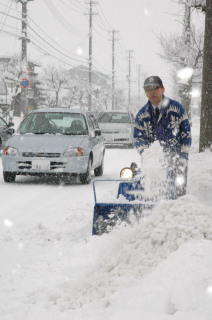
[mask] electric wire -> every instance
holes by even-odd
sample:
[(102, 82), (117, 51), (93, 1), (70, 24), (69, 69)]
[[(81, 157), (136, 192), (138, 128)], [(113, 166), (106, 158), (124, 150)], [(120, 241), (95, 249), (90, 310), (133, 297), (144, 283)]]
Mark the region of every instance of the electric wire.
[(59, 47), (67, 52), (72, 55), (78, 57), (77, 55), (72, 52), (73, 51), (75, 50), (77, 46), (81, 44), (85, 39), (86, 37), (87, 39), (87, 36), (82, 39), (79, 44), (76, 45), (75, 48), (70, 51), (66, 49), (59, 44), (51, 37), (33, 20), (30, 16), (28, 16), (30, 21), (43, 33), (44, 33), (46, 37)]
[[(78, 70), (87, 71), (88, 73), (88, 69), (86, 70), (85, 68), (87, 67), (79, 66), (75, 66), (72, 64), (66, 61), (62, 61), (61, 60), (61, 59), (54, 55), (49, 53), (49, 52), (43, 49), (43, 47), (41, 47), (35, 43), (31, 39), (31, 45), (33, 45), (40, 53), (45, 54), (50, 56), (61, 63), (62, 62), (64, 62), (62, 63), (68, 66), (71, 66), (73, 68), (77, 68)], [(92, 73), (97, 75), (101, 78), (105, 80), (105, 77), (101, 76), (101, 75), (98, 70), (93, 69), (93, 72)]]
[(75, 9), (68, 4), (63, 0), (60, 0), (63, 4), (65, 6), (73, 11), (77, 12), (78, 13), (82, 13), (82, 12)]
[[(47, 41), (41, 36), (28, 24), (28, 28), (33, 32), (43, 41), (54, 50), (58, 52), (64, 56), (69, 58), (69, 59), (82, 63), (86, 62), (84, 61), (86, 60), (81, 60), (74, 58), (71, 57), (64, 53), (60, 50), (56, 48)], [(67, 51), (66, 48), (65, 50)]]
[[(49, 44), (45, 42), (46, 43), (41, 42), (30, 33), (30, 37), (31, 41), (30, 41), (29, 45), (32, 42), (35, 46), (35, 42), (31, 40), (33, 39), (38, 43), (38, 44), (46, 49), (45, 52), (45, 53), (49, 53), (48, 54), (55, 57), (55, 55), (53, 53), (49, 52)], [(74, 59), (71, 57), (67, 55), (53, 47), (53, 48), (57, 53), (61, 54), (63, 58), (59, 57), (61, 58), (56, 57), (57, 60), (61, 61), (61, 63), (64, 63), (64, 59), (67, 58), (72, 61), (76, 61), (82, 63), (82, 64), (86, 62), (87, 61), (82, 61), (75, 59)]]
[[(1, 31), (3, 29), (4, 25), (5, 21), (6, 23), (7, 16), (9, 14), (12, 3), (11, 3), (9, 8), (7, 8), (6, 6), (5, 11), (4, 15), (3, 15), (1, 20), (2, 26)], [(9, 1), (7, 3), (9, 6)], [(2, 22), (3, 20), (4, 18), (4, 22)], [(6, 13), (7, 10), (7, 14)], [(5, 15), (5, 17), (3, 16)]]
[[(13, 51), (13, 56), (15, 54), (15, 50), (17, 41), (17, 36), (14, 40)], [(16, 30), (16, 35), (18, 31), (18, 20), (16, 20), (16, 28), (15, 26)], [(17, 18), (19, 13), (18, 10), (16, 10)], [(17, 8), (17, 3), (16, 6)]]
[(44, 2), (53, 15), (60, 23), (64, 28), (73, 34), (75, 34), (79, 36), (85, 36), (86, 32), (75, 27), (65, 20), (65, 19), (56, 8), (53, 4), (51, 0), (44, 0)]
[[(45, 51), (41, 48), (43, 48), (43, 44), (39, 45), (36, 46), (36, 43), (32, 40), (32, 45), (37, 47), (37, 50), (47, 55), (47, 54), (51, 56), (57, 60), (64, 63), (65, 64), (73, 67), (73, 64), (70, 63), (65, 60), (64, 59), (70, 59), (70, 56), (68, 56), (53, 46), (52, 45), (49, 41), (47, 41), (47, 45), (49, 46), (58, 53), (64, 56), (63, 60), (62, 60), (48, 51), (47, 47), (45, 47)], [(99, 20), (95, 19), (95, 24), (98, 29), (96, 27), (95, 31), (100, 37), (100, 39), (106, 39), (108, 40), (106, 36), (103, 36), (101, 31), (99, 31), (99, 27), (103, 32), (109, 32), (104, 28), (108, 26), (107, 25), (104, 21), (102, 17), (103, 16), (106, 22), (106, 19), (103, 13), (101, 8), (100, 7), (101, 13), (102, 14), (98, 13), (98, 19)], [(57, 19), (57, 20), (61, 22), (61, 21), (58, 15), (58, 10), (54, 11), (54, 6), (52, 3), (52, 1), (45, 0), (45, 3), (49, 8), (52, 13)], [(30, 36), (31, 36), (31, 32), (35, 33), (41, 40), (46, 42), (42, 35), (41, 35), (37, 32), (30, 26), (29, 25), (29, 29), (31, 28)], [(116, 75), (118, 78), (118, 73), (122, 73), (121, 72), (125, 73), (122, 68), (116, 61), (117, 71), (116, 70)], [(97, 37), (95, 40), (95, 44), (99, 44), (96, 46), (99, 48), (107, 54), (102, 48), (103, 48), (101, 42)], [(93, 60), (94, 64), (93, 65), (93, 73), (98, 72), (95, 70), (97, 63), (95, 59), (94, 58)], [(6, 33), (17, 38), (17, 35), (13, 34), (10, 32), (4, 32)], [(71, 59), (82, 63), (86, 62), (81, 60), (75, 59)], [(104, 63), (104, 66), (108, 64), (108, 63), (111, 58), (111, 54), (110, 57), (106, 63)], [(63, 50), (70, 53), (70, 54), (74, 55), (73, 53), (63, 48)], [(66, 0), (75, 6), (75, 2)], [(66, 4), (64, 0), (62, 0), (63, 4), (70, 7), (71, 8), (70, 6)], [(48, 38), (50, 37), (40, 28), (41, 31), (45, 33)], [(84, 9), (84, 8), (80, 3), (78, 4), (82, 7), (79, 7)], [(56, 43), (52, 38), (51, 41), (53, 41), (56, 45)], [(110, 29), (112, 29), (109, 24), (108, 25)], [(63, 19), (63, 26), (64, 24), (65, 23)], [(101, 68), (101, 70), (106, 68)], [(31, 21), (33, 20), (30, 17)], [(21, 19), (19, 18), (19, 20), (23, 20)], [(102, 23), (102, 27), (100, 23)], [(81, 42), (85, 40), (83, 38), (83, 40)], [(16, 11), (15, 9), (12, 10)], [(16, 18), (17, 20), (17, 17), (13, 17)], [(120, 53), (123, 54), (123, 52)]]
[(71, 3), (79, 9), (81, 9), (85, 10), (85, 6), (81, 3), (78, 1), (66, 0), (70, 3)]

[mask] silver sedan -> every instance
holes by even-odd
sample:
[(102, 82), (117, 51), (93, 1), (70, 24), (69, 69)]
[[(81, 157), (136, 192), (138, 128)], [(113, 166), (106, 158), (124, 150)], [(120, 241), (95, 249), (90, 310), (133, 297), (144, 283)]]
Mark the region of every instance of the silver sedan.
[(14, 182), (17, 175), (50, 175), (66, 177), (75, 174), (79, 175), (80, 183), (90, 183), (91, 179), (91, 171), (94, 170), (95, 177), (103, 174), (105, 148), (104, 141), (100, 130), (93, 116), (84, 110), (76, 110), (61, 108), (47, 109), (41, 109), (34, 111), (27, 115), (20, 125), (17, 131), (8, 141), (2, 155), (3, 172), (4, 182)]

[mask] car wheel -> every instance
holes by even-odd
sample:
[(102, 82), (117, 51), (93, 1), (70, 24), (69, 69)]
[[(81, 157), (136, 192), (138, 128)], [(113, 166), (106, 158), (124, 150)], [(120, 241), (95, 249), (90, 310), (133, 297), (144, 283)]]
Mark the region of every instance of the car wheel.
[(15, 182), (16, 176), (16, 174), (12, 172), (3, 172), (4, 181), (10, 183)]
[(103, 175), (104, 167), (104, 160), (103, 158), (101, 165), (95, 169), (94, 168), (94, 172), (95, 176), (102, 176)]
[(89, 184), (91, 181), (91, 172), (92, 168), (91, 170), (92, 165), (91, 158), (89, 158), (88, 166), (87, 168), (87, 172), (83, 174), (80, 174), (80, 182), (83, 184)]

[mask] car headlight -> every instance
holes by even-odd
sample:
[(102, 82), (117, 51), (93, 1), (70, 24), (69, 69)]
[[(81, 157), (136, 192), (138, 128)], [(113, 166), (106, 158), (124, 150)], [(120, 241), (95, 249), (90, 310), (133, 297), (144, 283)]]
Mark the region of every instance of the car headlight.
[(128, 179), (133, 178), (134, 174), (134, 172), (131, 168), (125, 167), (127, 168), (123, 168), (120, 173), (120, 177), (123, 179)]
[(71, 156), (83, 156), (83, 149), (78, 147), (79, 148), (70, 148), (65, 151), (63, 155), (68, 157)]
[(4, 148), (6, 149), (3, 150), (3, 154), (9, 156), (17, 156), (19, 154), (19, 150), (18, 149), (13, 147), (8, 146)]

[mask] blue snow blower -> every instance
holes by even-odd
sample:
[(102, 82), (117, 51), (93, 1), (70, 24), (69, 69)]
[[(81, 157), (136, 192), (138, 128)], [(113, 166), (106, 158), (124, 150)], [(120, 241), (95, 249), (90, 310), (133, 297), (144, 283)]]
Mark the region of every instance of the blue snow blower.
[[(122, 169), (120, 175), (121, 179), (117, 180), (95, 180), (93, 183), (94, 197), (95, 203), (94, 210), (92, 235), (101, 235), (104, 233), (109, 233), (116, 226), (122, 223), (129, 224), (139, 221), (140, 218), (148, 215), (160, 199), (177, 199), (175, 184), (172, 179), (168, 179), (159, 197), (153, 199), (149, 198), (144, 195), (144, 181), (141, 172), (133, 162), (130, 167)], [(104, 192), (109, 189), (108, 185), (112, 186), (112, 190), (107, 193)]]

